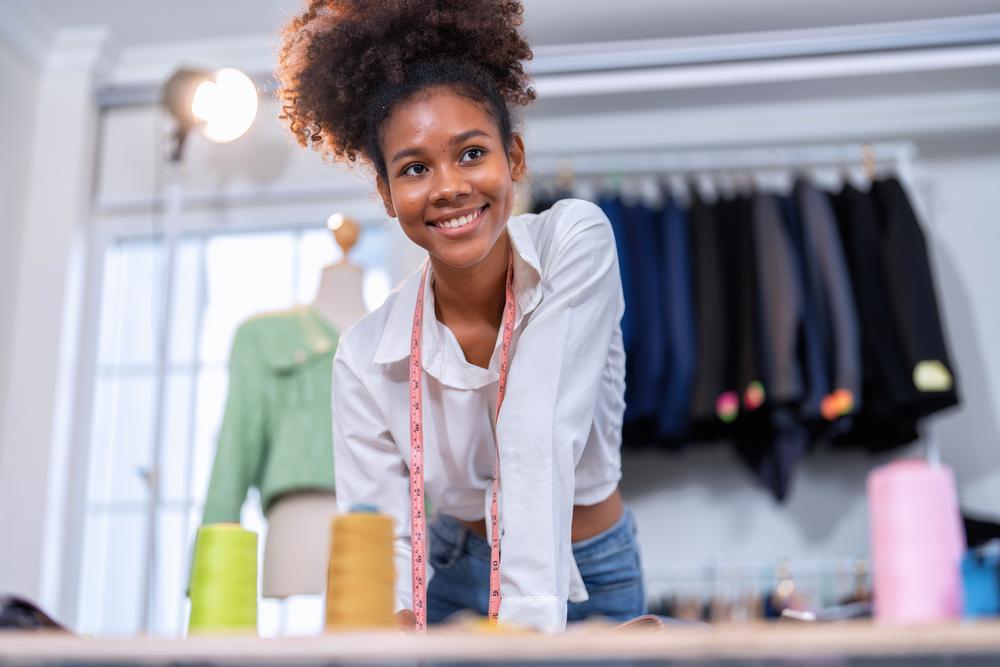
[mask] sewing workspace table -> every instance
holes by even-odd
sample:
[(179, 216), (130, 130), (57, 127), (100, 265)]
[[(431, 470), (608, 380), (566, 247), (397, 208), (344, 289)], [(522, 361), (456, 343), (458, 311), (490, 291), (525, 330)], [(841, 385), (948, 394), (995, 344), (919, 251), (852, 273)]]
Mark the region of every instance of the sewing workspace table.
[(938, 665), (965, 667), (1000, 665), (1000, 621), (901, 628), (880, 626), (865, 622), (826, 624), (791, 623), (718, 627), (671, 627), (661, 631), (641, 629), (618, 632), (580, 628), (557, 636), (440, 630), (421, 637), (393, 632), (332, 634), (314, 638), (265, 639), (238, 637), (171, 639), (83, 639), (62, 635), (0, 634), (0, 666), (82, 667), (143, 665), (266, 665), (337, 666), (375, 664), (384, 666), (405, 665), (608, 665), (653, 666), (821, 665), (919, 667)]

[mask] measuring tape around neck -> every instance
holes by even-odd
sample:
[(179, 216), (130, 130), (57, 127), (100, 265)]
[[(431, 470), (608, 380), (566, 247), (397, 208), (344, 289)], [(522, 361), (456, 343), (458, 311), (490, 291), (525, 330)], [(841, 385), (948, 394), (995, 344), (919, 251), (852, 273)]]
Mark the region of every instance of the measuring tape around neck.
[[(424, 478), (422, 400), (421, 345), (425, 287), (429, 268), (429, 260), (423, 270), (415, 307), (411, 340), (409, 373), (411, 458), (410, 463), (411, 535), (411, 558), (413, 609), (416, 619), (416, 630), (422, 633), (426, 631), (426, 530)], [(499, 463), (499, 441), (494, 431), (496, 446), (493, 479), (490, 518), (491, 541), (489, 619), (497, 621), (500, 604), (500, 545), (498, 515)], [(509, 353), (514, 324), (516, 305), (513, 292), (513, 257), (511, 253), (508, 260), (505, 302), (502, 324), (502, 341), (495, 423), (498, 422), (500, 409), (504, 398), (508, 371)]]

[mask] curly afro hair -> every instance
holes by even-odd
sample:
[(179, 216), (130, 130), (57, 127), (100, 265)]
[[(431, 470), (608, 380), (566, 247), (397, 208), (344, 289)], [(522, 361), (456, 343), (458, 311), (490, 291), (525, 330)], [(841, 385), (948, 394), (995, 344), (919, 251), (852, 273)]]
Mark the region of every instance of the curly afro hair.
[(387, 171), (380, 147), (379, 130), (396, 105), (417, 92), (433, 86), (446, 86), (484, 106), (497, 122), (504, 143), (508, 148), (513, 133), (510, 107), (530, 103), (536, 96), (522, 65), (533, 53), (518, 31), (524, 17), (520, 0), (308, 0), (303, 12), (291, 20), (282, 31), (277, 73), (281, 86), (282, 117), (299, 143), (335, 160), (367, 160), (384, 179)]

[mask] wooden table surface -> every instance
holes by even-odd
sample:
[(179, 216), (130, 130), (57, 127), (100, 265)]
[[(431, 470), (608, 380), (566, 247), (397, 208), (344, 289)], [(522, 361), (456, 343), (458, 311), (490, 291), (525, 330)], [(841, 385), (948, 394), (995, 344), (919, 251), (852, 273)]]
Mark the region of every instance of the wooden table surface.
[(434, 631), (423, 637), (392, 632), (366, 632), (331, 634), (313, 638), (263, 639), (252, 637), (202, 637), (182, 639), (84, 639), (63, 635), (0, 633), (0, 665), (122, 665), (175, 664), (337, 665), (376, 662), (389, 666), (414, 662), (496, 664), (522, 663), (682, 665), (794, 664), (893, 665), (1000, 665), (1000, 621), (912, 627), (889, 627), (863, 622), (821, 624), (789, 623), (711, 627), (675, 627), (611, 632), (605, 628), (580, 628), (555, 636), (449, 629)]

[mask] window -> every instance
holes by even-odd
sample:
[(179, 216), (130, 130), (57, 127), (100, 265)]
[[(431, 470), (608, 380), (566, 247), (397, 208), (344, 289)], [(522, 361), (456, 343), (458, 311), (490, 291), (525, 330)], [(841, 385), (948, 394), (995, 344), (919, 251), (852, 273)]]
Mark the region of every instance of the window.
[[(237, 326), (252, 315), (311, 301), (323, 266), (339, 259), (340, 253), (327, 230), (310, 228), (260, 232), (187, 234), (176, 238), (153, 237), (117, 240), (104, 250), (97, 356), (93, 392), (80, 599), (80, 631), (98, 636), (146, 633), (161, 636), (182, 636), (186, 623), (186, 585), (194, 536), (200, 521), (227, 390), (229, 349)], [(386, 229), (365, 228), (351, 259), (365, 268), (365, 301), (370, 309), (379, 306), (390, 289), (386, 267)], [(259, 629), (262, 636), (319, 631), (322, 601), (295, 600), (286, 606), (266, 600), (260, 607)], [(265, 523), (253, 495), (243, 509), (243, 525), (258, 532), (263, 553)]]

